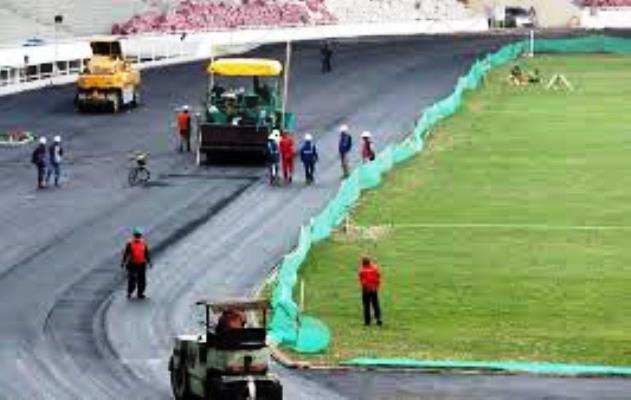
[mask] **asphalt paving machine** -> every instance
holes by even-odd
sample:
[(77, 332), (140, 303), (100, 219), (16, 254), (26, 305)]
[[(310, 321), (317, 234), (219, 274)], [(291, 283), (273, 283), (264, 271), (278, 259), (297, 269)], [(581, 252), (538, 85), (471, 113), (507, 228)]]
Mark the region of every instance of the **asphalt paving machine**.
[(268, 371), (270, 354), (266, 341), (266, 329), (268, 301), (241, 300), (222, 302), (199, 301), (195, 304), (204, 308), (205, 314), (205, 334), (179, 335), (175, 338), (173, 351), (169, 363), (172, 390), (176, 400), (198, 399), (211, 400), (282, 400), (282, 386), (277, 377)]
[(203, 106), (205, 114), (201, 116), (199, 131), (198, 152), (205, 154), (208, 160), (215, 153), (229, 152), (234, 154), (265, 155), (267, 138), (274, 129), (289, 131), (295, 128), (295, 115), (285, 110), (283, 97), (281, 93), (281, 74), (284, 68), (278, 60), (250, 58), (223, 58), (211, 62), (207, 69), (210, 79), (208, 92)]
[(98, 109), (108, 109), (116, 114), (124, 106), (137, 106), (140, 101), (140, 87), (141, 83), (140, 72), (124, 57), (120, 40), (109, 37), (103, 37), (90, 42), (93, 54), (86, 67), (77, 80), (77, 89), (75, 99), (75, 105), (80, 112)]

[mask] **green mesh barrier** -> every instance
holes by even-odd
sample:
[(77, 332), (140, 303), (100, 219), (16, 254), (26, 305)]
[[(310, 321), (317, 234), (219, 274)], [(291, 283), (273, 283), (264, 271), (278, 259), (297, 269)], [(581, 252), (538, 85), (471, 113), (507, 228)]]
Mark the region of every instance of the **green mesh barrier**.
[[(344, 218), (358, 199), (362, 190), (370, 189), (379, 185), (383, 175), (392, 169), (395, 165), (408, 159), (423, 149), (426, 133), (438, 122), (452, 115), (460, 108), (465, 91), (476, 89), (492, 68), (504, 65), (514, 60), (531, 49), (528, 40), (507, 45), (480, 60), (474, 62), (467, 73), (459, 79), (453, 91), (449, 96), (426, 108), (409, 136), (401, 142), (389, 146), (379, 153), (374, 161), (358, 165), (348, 178), (343, 181), (337, 194), (307, 226), (302, 227), (296, 248), (284, 257), (279, 267), (279, 274), (272, 296), (272, 305), (273, 313), (270, 325), (270, 335), (274, 341), (297, 352), (308, 353), (320, 352), (327, 349), (330, 341), (330, 332), (325, 324), (315, 318), (301, 315), (299, 308), (293, 298), (293, 293), (298, 275), (298, 269), (305, 259), (312, 243), (325, 239)], [(573, 39), (535, 40), (535, 52), (560, 52), (569, 53), (608, 52), (622, 54), (631, 54), (631, 41), (627, 40), (602, 36), (594, 36), (585, 38)]]
[(357, 358), (351, 360), (339, 363), (342, 365), (357, 366), (373, 368), (414, 368), (436, 370), (479, 370), (513, 372), (523, 372), (536, 374), (582, 376), (631, 376), (631, 367), (620, 367), (597, 365), (565, 364), (557, 363), (536, 363), (514, 362), (501, 362), (461, 361), (444, 361), (418, 360), (402, 358), (383, 359), (361, 358)]

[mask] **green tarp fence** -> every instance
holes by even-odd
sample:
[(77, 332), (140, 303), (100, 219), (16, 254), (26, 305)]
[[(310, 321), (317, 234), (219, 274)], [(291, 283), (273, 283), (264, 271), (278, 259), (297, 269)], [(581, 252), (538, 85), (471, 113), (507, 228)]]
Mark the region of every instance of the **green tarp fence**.
[(574, 376), (631, 376), (631, 368), (627, 367), (618, 367), (610, 366), (552, 363), (501, 362), (461, 361), (425, 361), (402, 358), (383, 359), (357, 358), (341, 363), (342, 365), (373, 368), (404, 368), (434, 370), (464, 370), (514, 372), (521, 372), (537, 374)]
[[(494, 53), (474, 62), (467, 74), (459, 78), (453, 92), (447, 97), (425, 109), (410, 135), (400, 143), (390, 145), (378, 154), (374, 161), (357, 166), (348, 178), (343, 181), (338, 192), (319, 214), (312, 218), (309, 225), (301, 227), (298, 243), (295, 249), (284, 257), (279, 267), (279, 271), (271, 302), (273, 313), (270, 325), (270, 334), (275, 342), (300, 353), (316, 353), (326, 350), (330, 341), (330, 333), (327, 325), (313, 317), (302, 315), (293, 297), (294, 288), (298, 278), (298, 269), (305, 259), (312, 244), (329, 237), (334, 227), (341, 223), (358, 199), (362, 190), (370, 189), (379, 185), (384, 174), (392, 169), (395, 165), (408, 159), (423, 149), (425, 137), (431, 128), (440, 121), (454, 114), (461, 106), (464, 92), (478, 87), (492, 68), (504, 65), (516, 59), (530, 50), (530, 42), (520, 41), (503, 47)], [(569, 52), (584, 53), (603, 52), (623, 54), (631, 54), (631, 41), (627, 40), (602, 36), (595, 36), (575, 39), (536, 40), (534, 48), (536, 52)]]

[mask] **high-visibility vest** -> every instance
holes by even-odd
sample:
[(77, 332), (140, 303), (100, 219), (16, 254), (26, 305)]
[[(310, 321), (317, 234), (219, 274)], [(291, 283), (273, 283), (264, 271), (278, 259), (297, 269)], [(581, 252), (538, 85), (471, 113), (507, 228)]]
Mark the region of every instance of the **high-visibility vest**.
[(133, 238), (129, 243), (130, 252), (130, 256), (129, 261), (133, 264), (145, 264), (147, 260), (146, 259), (146, 251), (147, 247), (144, 239), (139, 238), (139, 239)]
[(180, 112), (177, 117), (178, 123), (178, 124), (180, 131), (186, 131), (191, 128), (190, 127), (190, 116), (188, 113), (184, 112)]

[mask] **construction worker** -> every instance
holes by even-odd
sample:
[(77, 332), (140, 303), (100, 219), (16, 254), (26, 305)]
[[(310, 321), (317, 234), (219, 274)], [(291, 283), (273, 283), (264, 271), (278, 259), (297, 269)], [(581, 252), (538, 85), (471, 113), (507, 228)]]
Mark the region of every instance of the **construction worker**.
[(352, 146), (352, 138), (348, 131), (348, 126), (343, 124), (340, 128), (340, 134), (338, 147), (339, 151), (341, 165), (344, 178), (348, 177), (350, 172), (350, 164), (348, 155), (351, 150)]
[(372, 307), (374, 313), (374, 317), (378, 326), (382, 325), (380, 304), (379, 303), (378, 293), (381, 281), (381, 276), (379, 268), (376, 264), (372, 263), (369, 257), (362, 257), (361, 266), (359, 272), (359, 279), (362, 291), (362, 300), (364, 320), (365, 325), (368, 326), (371, 324), (371, 312), (370, 308)]
[(333, 54), (333, 52), (328, 43), (325, 42), (322, 48), (321, 49), (321, 54), (322, 66), (321, 70), (323, 74), (331, 72), (331, 61)]
[(270, 179), (270, 184), (275, 186), (278, 182), (279, 168), (279, 160), (280, 156), (279, 151), (279, 146), (275, 134), (271, 133), (268, 137), (267, 146), (267, 160)]
[(178, 112), (177, 118), (180, 140), (179, 151), (183, 152), (185, 147), (187, 152), (191, 151), (190, 137), (191, 135), (191, 118), (189, 113), (189, 109), (188, 105), (184, 105), (179, 113)]
[(314, 175), (315, 165), (318, 160), (318, 155), (316, 146), (311, 135), (307, 133), (304, 137), (304, 141), (301, 147), (300, 152), (301, 160), (303, 164), (305, 171), (306, 183), (311, 185), (314, 181)]
[(63, 149), (61, 145), (61, 136), (58, 135), (53, 138), (53, 144), (48, 148), (49, 154), (49, 166), (47, 170), (46, 180), (46, 184), (48, 185), (51, 177), (54, 173), (54, 184), (57, 188), (59, 186), (59, 182), (61, 171), (61, 165), (63, 158)]
[(37, 170), (37, 184), (38, 189), (45, 188), (46, 165), (47, 151), (46, 146), (47, 140), (45, 137), (40, 137), (38, 145), (33, 152), (31, 158), (31, 162), (36, 166)]
[(365, 162), (373, 161), (375, 158), (375, 153), (371, 134), (368, 130), (361, 133), (362, 144), (361, 153), (362, 161)]
[(285, 183), (291, 183), (294, 167), (294, 140), (288, 132), (282, 132), (281, 139), (279, 143), (283, 176)]
[(147, 265), (152, 266), (149, 248), (143, 236), (142, 228), (134, 227), (132, 232), (133, 236), (128, 242), (125, 247), (121, 263), (121, 268), (126, 268), (128, 277), (127, 298), (131, 298), (132, 294), (136, 291), (138, 299), (145, 298), (144, 292), (146, 287), (146, 271)]

